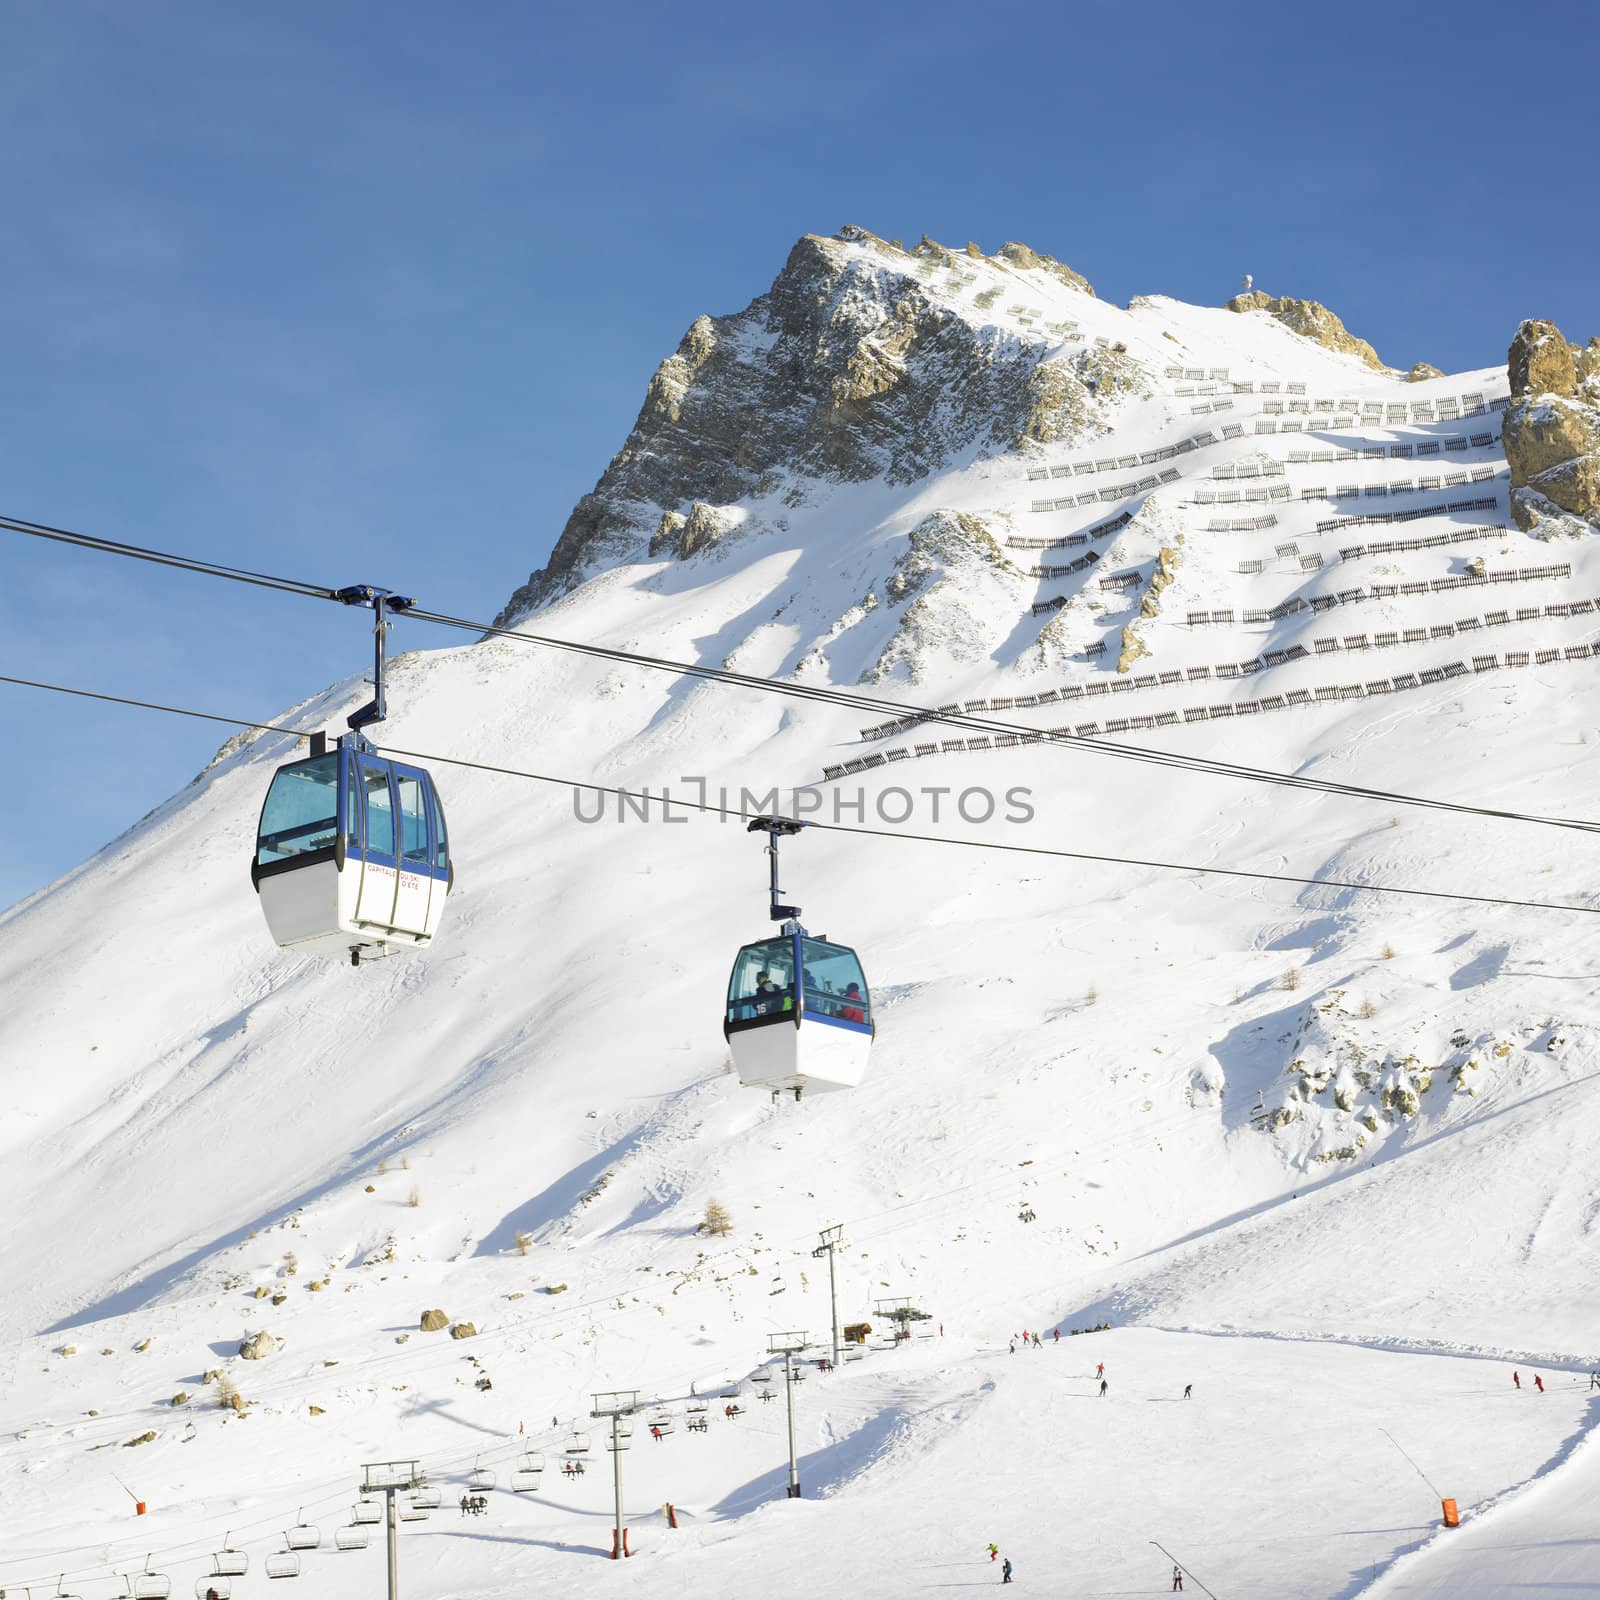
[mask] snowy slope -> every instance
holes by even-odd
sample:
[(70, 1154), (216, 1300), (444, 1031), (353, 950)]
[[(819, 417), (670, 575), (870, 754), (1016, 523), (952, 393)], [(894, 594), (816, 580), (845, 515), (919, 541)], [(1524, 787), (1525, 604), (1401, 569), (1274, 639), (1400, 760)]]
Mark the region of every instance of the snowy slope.
[[(785, 878), (811, 925), (861, 949), (881, 1012), (870, 1078), (857, 1092), (775, 1107), (728, 1076), (719, 1004), (733, 950), (764, 930), (763, 860), (737, 821), (578, 819), (570, 789), (439, 763), (460, 873), (436, 950), (351, 971), (272, 949), (245, 872), (260, 798), (288, 740), (247, 740), (82, 869), (0, 918), (0, 1200), (8, 1290), (0, 1306), (0, 1587), (55, 1581), (108, 1600), (145, 1555), (191, 1585), (227, 1531), (255, 1553), (247, 1594), (300, 1506), (333, 1538), (363, 1459), (416, 1454), (450, 1489), (481, 1453), (502, 1479), (530, 1436), (552, 1461), (592, 1390), (626, 1386), (673, 1401), (679, 1432), (628, 1455), (630, 1513), (682, 1503), (683, 1529), (644, 1523), (641, 1561), (608, 1568), (608, 1462), (527, 1500), (496, 1489), (489, 1519), (408, 1524), (403, 1561), (420, 1593), (519, 1592), (537, 1578), (716, 1594), (840, 1592), (870, 1561), (909, 1594), (976, 1580), (991, 1536), (1052, 1593), (1163, 1586), (1157, 1535), (1219, 1593), (1341, 1595), (1432, 1534), (1438, 1504), (1381, 1427), (1468, 1509), (1534, 1479), (1553, 1505), (1594, 1415), (1579, 1375), (1596, 1356), (1593, 915), (1378, 895), (816, 832), (789, 847)], [(1061, 441), (1002, 448), (964, 433), (936, 472), (849, 480), (800, 467), (718, 509), (724, 534), (688, 560), (611, 540), (528, 625), (586, 640), (1082, 733), (1070, 749), (907, 725), (498, 641), (404, 657), (392, 686), (389, 747), (682, 796), (808, 786), (814, 816), (874, 822), (912, 791), (911, 830), (1028, 846), (1595, 907), (1581, 834), (1176, 773), (1095, 752), (1097, 738), (1545, 815), (1583, 816), (1595, 769), (1586, 691), (1600, 570), (1591, 547), (1509, 531), (1492, 369), (1411, 385), (1252, 317), (1149, 299), (1122, 311), (1045, 272), (985, 261), (892, 269), (869, 244), (838, 244), (848, 272), (906, 275), (1002, 363), (1098, 350), (1126, 357), (1134, 376)], [(749, 1376), (774, 1329), (826, 1330), (829, 1304), (815, 1230), (843, 1220), (845, 1320), (910, 1294), (946, 1332), (812, 1380), (799, 1394), (807, 1505), (783, 1502), (781, 1398), (693, 1439), (680, 1425), (687, 1393)], [(322, 1590), (354, 1593), (377, 1579), (377, 1552), (305, 1557)], [(956, 796), (1022, 788), (1033, 819), (964, 821)], [(1109, 1322), (1114, 1331), (1011, 1357), (1011, 1333)], [(335, 725), (365, 694), (354, 679), (303, 708), (302, 726)], [(1398, 1566), (1392, 1583), (1452, 1581), (1430, 1545)], [(476, 1323), (473, 1340), (417, 1331), (427, 1306)], [(1539, 1369), (1551, 1392), (1530, 1398), (1487, 1355)], [(735, 1216), (727, 1240), (694, 1231), (712, 1194)], [(204, 1378), (228, 1371), (250, 1409), (223, 1413)], [(255, 1328), (283, 1342), (259, 1364), (234, 1355)], [(1044, 1539), (1066, 1503), (1095, 1534)], [(1103, 1403), (1088, 1378), (1102, 1359), (1116, 1381)], [(153, 1507), (135, 1520), (120, 1478)]]

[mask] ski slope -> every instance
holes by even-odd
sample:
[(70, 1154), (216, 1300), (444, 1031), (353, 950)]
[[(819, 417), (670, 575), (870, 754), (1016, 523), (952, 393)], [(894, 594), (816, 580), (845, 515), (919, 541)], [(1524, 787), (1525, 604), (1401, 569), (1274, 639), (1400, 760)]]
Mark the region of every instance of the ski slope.
[[(1217, 1595), (1498, 1592), (1484, 1582), (1570, 1581), (1589, 1469), (1595, 1317), (1596, 929), (1582, 833), (1152, 767), (1095, 748), (1121, 743), (1544, 816), (1582, 817), (1597, 774), (1588, 687), (1600, 573), (1592, 547), (1508, 530), (1492, 368), (1412, 385), (1310, 344), (1270, 320), (1148, 298), (1125, 310), (1020, 269), (981, 307), (993, 262), (918, 282), (1015, 353), (1121, 343), (1141, 377), (1083, 440), (963, 455), (916, 482), (789, 480), (723, 511), (734, 531), (700, 555), (608, 561), (525, 624), (542, 633), (874, 694), (1082, 736), (1064, 748), (899, 721), (496, 640), (401, 658), (383, 744), (436, 758), (459, 874), (436, 948), (351, 971), (272, 948), (247, 877), (259, 799), (291, 740), (250, 737), (79, 870), (0, 916), (0, 1239), (0, 1585), (112, 1600), (145, 1562), (198, 1593), (225, 1535), (252, 1556), (235, 1596), (265, 1592), (264, 1562), (302, 1511), (331, 1544), (366, 1460), (416, 1456), (443, 1490), (444, 1509), (400, 1533), (407, 1593), (517, 1595), (544, 1583), (697, 1594), (925, 1593), (988, 1581), (991, 1538), (1036, 1590), (1087, 1595), (1166, 1589), (1169, 1548)], [(775, 1105), (730, 1077), (719, 1008), (733, 952), (765, 930), (765, 862), (738, 819), (635, 813), (486, 766), (692, 798), (803, 789), (817, 819), (886, 826), (879, 804), (910, 791), (909, 832), (1147, 862), (1141, 866), (814, 830), (785, 848), (785, 885), (812, 927), (861, 950), (879, 1011), (871, 1072), (858, 1091)], [(797, 1328), (825, 1342), (830, 1312), (816, 1230), (843, 1222), (842, 1320), (907, 1295), (945, 1330), (811, 1378), (796, 1391), (804, 1500), (786, 1501), (782, 1399), (759, 1400), (767, 1334)], [(624, 1470), (637, 1559), (609, 1565), (609, 1470), (589, 1396), (620, 1387), (663, 1400), (680, 1422), (659, 1444), (639, 1425)], [(353, 1597), (382, 1578), (379, 1548), (307, 1552), (299, 1584)], [(1569, 911), (1200, 874), (1198, 867), (1554, 904)], [(296, 725), (335, 727), (366, 695), (355, 678), (299, 707)], [(479, 1459), (501, 1478), (484, 1519), (452, 1509)], [(1001, 555), (969, 536), (911, 542), (935, 515), (975, 519)], [(537, 1495), (502, 1487), (527, 1447), (549, 1460)], [(573, 1427), (594, 1433), (581, 1480), (555, 1470)], [(718, 1396), (704, 1437), (683, 1430), (690, 1388)], [(462, 1340), (417, 1328), (435, 1305), (478, 1330)], [(712, 1195), (734, 1215), (727, 1239), (696, 1232)], [(890, 269), (865, 246), (841, 244), (869, 286)], [(214, 1369), (245, 1396), (242, 1415), (215, 1404)], [(261, 1362), (236, 1355), (258, 1328), (280, 1342)], [(963, 793), (999, 797), (989, 821), (963, 816)], [(1466, 1513), (1444, 1537), (1432, 1484)], [(1023, 1327), (1066, 1336), (1011, 1355)], [(1377, 505), (1405, 522), (1348, 524)]]

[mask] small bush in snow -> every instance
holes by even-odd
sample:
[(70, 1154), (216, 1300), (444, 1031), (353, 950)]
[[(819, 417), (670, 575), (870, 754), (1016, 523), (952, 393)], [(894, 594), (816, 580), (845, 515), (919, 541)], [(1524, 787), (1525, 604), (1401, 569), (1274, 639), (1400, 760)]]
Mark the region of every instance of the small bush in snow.
[(1300, 984), (1299, 974), (1296, 969), (1291, 968), (1285, 970), (1280, 979), (1280, 988), (1286, 991), (1292, 991), (1297, 990)]
[(705, 1214), (699, 1226), (700, 1230), (716, 1236), (724, 1236), (732, 1232), (733, 1225), (731, 1216), (714, 1196), (708, 1200)]
[(418, 1188), (413, 1186), (409, 1192), (407, 1202), (408, 1206), (415, 1208), (420, 1206), (420, 1192)]

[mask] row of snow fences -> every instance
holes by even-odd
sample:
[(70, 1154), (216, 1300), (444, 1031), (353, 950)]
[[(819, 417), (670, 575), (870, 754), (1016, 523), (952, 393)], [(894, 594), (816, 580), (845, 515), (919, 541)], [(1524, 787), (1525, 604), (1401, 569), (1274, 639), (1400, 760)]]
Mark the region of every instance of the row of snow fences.
[(1207, 532), (1237, 532), (1258, 531), (1275, 527), (1278, 523), (1277, 513), (1269, 512), (1264, 514), (1251, 517), (1235, 518), (1212, 518), (1208, 523)]
[[(1306, 501), (1368, 497), (1373, 498), (1432, 492), (1493, 481), (1499, 469), (1491, 466), (1434, 476), (1426, 475), (1414, 480), (1406, 479), (1378, 485), (1339, 484), (1331, 490), (1325, 485), (1309, 486), (1299, 490), (1299, 500)], [(1268, 486), (1241, 490), (1195, 488), (1192, 503), (1205, 506), (1284, 501), (1293, 498), (1293, 491), (1287, 484), (1275, 483)], [(1403, 513), (1376, 516), (1379, 521), (1413, 519), (1464, 509), (1493, 509), (1496, 501), (1480, 499), (1441, 506), (1426, 507)], [(1319, 532), (1362, 519), (1358, 517), (1317, 523)], [(1052, 503), (1036, 501), (1033, 509), (1049, 509)], [(1072, 504), (1071, 500), (1053, 502), (1058, 509)]]
[(1261, 477), (1280, 477), (1286, 475), (1285, 463), (1269, 460), (1255, 460), (1239, 462), (1217, 463), (1212, 468), (1211, 475), (1213, 479), (1243, 479)]
[(1074, 496), (1032, 500), (1030, 511), (1037, 513), (1071, 509), (1076, 506), (1115, 502), (1149, 492), (1161, 485), (1177, 481), (1181, 475), (1174, 467), (1130, 482), (1113, 485)]
[(1124, 512), (1084, 531), (1067, 535), (1041, 538), (1009, 538), (1005, 541), (1008, 548), (1031, 549), (1043, 549), (1058, 546), (1078, 546), (1098, 540), (1127, 526), (1133, 519), (1133, 512)]
[[(1180, 366), (1170, 366), (1164, 370), (1167, 379), (1175, 379), (1193, 381), (1229, 381), (1229, 369), (1184, 368)], [(1302, 393), (1305, 385), (1299, 385)]]
[[(1350, 431), (1359, 426), (1378, 426), (1395, 427), (1396, 423), (1384, 423), (1379, 419), (1341, 415), (1324, 417), (1308, 415), (1288, 417), (1271, 416), (1255, 420), (1253, 430), (1256, 435), (1319, 434)], [(1459, 421), (1506, 409), (1509, 402), (1502, 399), (1490, 403), (1487, 407), (1475, 407), (1460, 414), (1441, 412), (1439, 421)]]
[(1101, 558), (1097, 552), (1089, 551), (1069, 562), (1062, 564), (1034, 566), (1028, 569), (1028, 575), (1037, 578), (1056, 578), (1066, 576), (1086, 569), (1098, 563)]
[[(1114, 471), (1129, 471), (1141, 466), (1157, 464), (1220, 442), (1216, 431), (1206, 430), (1169, 445), (1143, 452), (1077, 462), (1027, 468), (1028, 481), (1040, 481)], [(1243, 435), (1243, 429), (1230, 424), (1223, 429), (1223, 438), (1237, 438)]]
[[(1600, 599), (1582, 599), (1536, 607), (1491, 611), (1480, 617), (1466, 617), (1426, 627), (1327, 637), (1313, 640), (1311, 650), (1298, 644), (1237, 663), (1221, 663), (1106, 679), (1014, 696), (999, 696), (937, 706), (937, 715), (983, 715), (1210, 680), (1230, 680), (1327, 653), (1389, 648), (1453, 638), (1457, 635), (1517, 623), (1600, 613)], [(926, 723), (927, 718), (913, 717), (889, 721), (859, 730), (862, 741), (874, 741), (909, 731)], [(1238, 619), (1231, 611), (1190, 613), (1190, 620), (1232, 623)], [(1246, 621), (1265, 615), (1246, 611)]]
[(1325, 485), (1306, 486), (1300, 490), (1299, 497), (1302, 501), (1326, 499), (1371, 498), (1436, 491), (1442, 488), (1489, 482), (1496, 476), (1499, 469), (1487, 466), (1438, 476), (1422, 476), (1415, 480), (1399, 479), (1388, 483), (1363, 485), (1353, 484), (1338, 485), (1331, 489)]
[(1294, 493), (1287, 483), (1275, 482), (1264, 486), (1244, 489), (1194, 489), (1192, 502), (1197, 505), (1224, 505), (1244, 503), (1257, 504), (1291, 500)]
[(1034, 745), (1061, 739), (1086, 738), (1239, 717), (1333, 702), (1341, 702), (1404, 692), (1479, 673), (1600, 658), (1600, 645), (1579, 644), (1559, 647), (1472, 656), (1470, 665), (1464, 660), (1385, 678), (1290, 691), (1244, 701), (1218, 703), (1076, 724), (1056, 729), (951, 738), (919, 743), (910, 749), (901, 746), (824, 767), (823, 782), (918, 757)]
[(1310, 464), (1359, 459), (1372, 460), (1425, 458), (1445, 452), (1463, 452), (1470, 448), (1492, 448), (1498, 441), (1492, 432), (1467, 435), (1447, 435), (1436, 439), (1410, 443), (1345, 445), (1306, 450), (1290, 450), (1287, 458), (1288, 464)]
[[(1383, 540), (1339, 548), (1340, 561), (1351, 561), (1373, 556), (1414, 552), (1483, 539), (1501, 540), (1505, 538), (1509, 530), (1502, 525), (1461, 527), (1441, 534), (1403, 540)], [(1485, 509), (1493, 507), (1496, 502), (1490, 499), (1474, 503), (1474, 508)]]
[[(1438, 396), (1408, 401), (1359, 400), (1354, 398), (1316, 399), (1313, 403), (1316, 409), (1360, 410), (1367, 414), (1377, 414), (1403, 420), (1408, 412), (1428, 411), (1438, 407), (1484, 406), (1485, 396), (1482, 391), (1466, 393), (1456, 397)], [(1165, 378), (1192, 383), (1205, 382), (1227, 382), (1235, 394), (1307, 396), (1307, 385), (1303, 382), (1230, 380), (1229, 369), (1188, 368), (1170, 366), (1165, 369)]]
[[(1451, 502), (1444, 505), (1413, 508), (1398, 512), (1362, 514), (1319, 520), (1315, 530), (1318, 534), (1363, 526), (1389, 525), (1419, 520), (1441, 514), (1465, 510), (1489, 510), (1498, 508), (1498, 497), (1482, 497), (1475, 499)], [(1499, 526), (1501, 532), (1510, 531), (1507, 524)]]

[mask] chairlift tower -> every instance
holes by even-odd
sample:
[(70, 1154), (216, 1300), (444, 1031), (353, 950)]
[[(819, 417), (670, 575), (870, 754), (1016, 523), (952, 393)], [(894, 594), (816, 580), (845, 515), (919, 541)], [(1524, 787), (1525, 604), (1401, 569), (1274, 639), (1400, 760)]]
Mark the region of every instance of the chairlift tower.
[(396, 1497), (399, 1492), (421, 1489), (427, 1481), (416, 1460), (364, 1463), (359, 1493), (363, 1498), (382, 1493), (386, 1502), (385, 1514), (388, 1600), (398, 1600), (397, 1508)]
[(625, 1527), (623, 1521), (621, 1452), (629, 1447), (629, 1431), (624, 1433), (621, 1422), (639, 1409), (639, 1391), (614, 1391), (593, 1394), (593, 1405), (590, 1415), (595, 1418), (609, 1418), (611, 1429), (609, 1445), (613, 1461), (614, 1489), (614, 1526), (612, 1560), (621, 1559), (633, 1554), (627, 1548)]
[(821, 1231), (819, 1246), (813, 1250), (813, 1258), (827, 1255), (829, 1270), (832, 1345), (832, 1365), (834, 1370), (838, 1369), (841, 1358), (841, 1337), (837, 1298), (835, 1256), (842, 1242), (842, 1224), (832, 1226)]
[(904, 1342), (911, 1337), (910, 1326), (912, 1322), (929, 1320), (930, 1315), (916, 1307), (909, 1297), (900, 1296), (876, 1300), (874, 1304), (875, 1314), (893, 1322), (896, 1327), (896, 1342)]
[(789, 1464), (788, 1498), (801, 1498), (801, 1488), (798, 1472), (795, 1431), (794, 1404), (795, 1371), (793, 1365), (793, 1356), (810, 1342), (805, 1332), (771, 1333), (768, 1338), (769, 1353), (783, 1355), (787, 1410), (787, 1421)]

